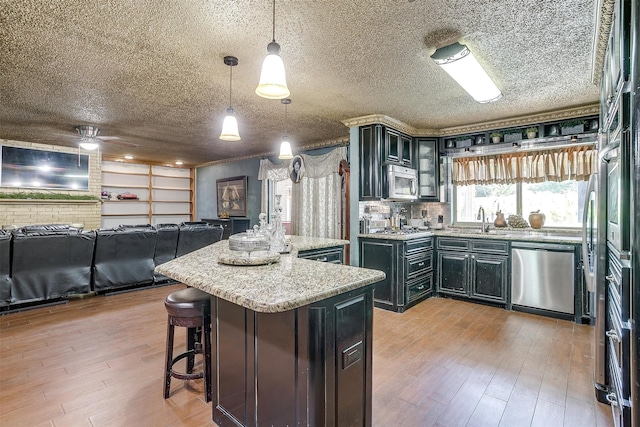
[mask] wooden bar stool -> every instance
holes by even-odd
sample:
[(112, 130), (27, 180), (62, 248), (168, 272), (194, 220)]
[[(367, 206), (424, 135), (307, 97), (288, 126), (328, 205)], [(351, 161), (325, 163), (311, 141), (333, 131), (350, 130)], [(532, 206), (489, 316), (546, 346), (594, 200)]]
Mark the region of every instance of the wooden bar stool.
[[(211, 378), (211, 353), (210, 294), (192, 287), (171, 293), (165, 300), (165, 307), (168, 313), (168, 320), (164, 393), (164, 399), (168, 398), (170, 393), (171, 377), (183, 380), (204, 379), (205, 401), (210, 402), (212, 397)], [(187, 348), (185, 352), (173, 358), (174, 326), (187, 327)], [(195, 354), (203, 354), (203, 371), (193, 373)], [(187, 358), (186, 372), (179, 372), (173, 369), (173, 365), (183, 358)], [(204, 334), (204, 347), (201, 339)]]

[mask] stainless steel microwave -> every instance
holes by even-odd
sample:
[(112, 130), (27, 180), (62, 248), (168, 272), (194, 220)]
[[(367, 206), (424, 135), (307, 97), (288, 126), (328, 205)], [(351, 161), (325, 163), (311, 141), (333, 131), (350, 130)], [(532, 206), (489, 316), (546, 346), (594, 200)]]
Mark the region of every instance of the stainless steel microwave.
[(383, 165), (383, 171), (382, 194), (384, 199), (393, 200), (415, 200), (418, 196), (418, 174), (417, 170), (396, 165)]

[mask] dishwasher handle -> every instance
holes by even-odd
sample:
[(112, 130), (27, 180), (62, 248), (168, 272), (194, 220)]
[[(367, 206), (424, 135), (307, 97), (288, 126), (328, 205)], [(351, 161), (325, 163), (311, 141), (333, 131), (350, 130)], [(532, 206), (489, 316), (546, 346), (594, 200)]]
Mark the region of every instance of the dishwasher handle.
[(520, 248), (538, 250), (547, 250), (569, 252), (575, 252), (575, 247), (571, 245), (559, 244), (548, 243), (528, 242), (512, 242), (512, 248)]

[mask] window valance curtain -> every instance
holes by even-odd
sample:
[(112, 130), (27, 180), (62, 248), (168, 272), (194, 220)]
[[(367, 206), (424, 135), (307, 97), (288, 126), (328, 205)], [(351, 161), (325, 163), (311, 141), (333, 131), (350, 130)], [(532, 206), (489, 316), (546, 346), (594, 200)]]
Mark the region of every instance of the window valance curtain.
[[(304, 162), (304, 177), (309, 178), (318, 178), (338, 173), (339, 169), (340, 161), (347, 158), (347, 147), (338, 147), (326, 154), (315, 156), (300, 154)], [(284, 161), (278, 164), (272, 162), (268, 159), (261, 159), (258, 175), (258, 180), (265, 180), (270, 179), (276, 181), (284, 180), (289, 178), (289, 166), (291, 161)]]
[(597, 151), (592, 145), (583, 145), (544, 150), (459, 158), (453, 158), (453, 181), (456, 185), (529, 183), (571, 180), (584, 181), (588, 180), (591, 173), (595, 171), (597, 156)]

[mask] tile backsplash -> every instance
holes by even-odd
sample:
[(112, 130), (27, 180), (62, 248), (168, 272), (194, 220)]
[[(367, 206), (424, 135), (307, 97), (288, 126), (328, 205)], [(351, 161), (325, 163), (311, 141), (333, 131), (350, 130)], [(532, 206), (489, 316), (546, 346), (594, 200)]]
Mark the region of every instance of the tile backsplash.
[(398, 208), (405, 208), (407, 212), (406, 217), (414, 219), (422, 219), (422, 209), (427, 211), (426, 217), (433, 228), (438, 222), (438, 217), (443, 216), (443, 228), (451, 223), (450, 203), (428, 202), (415, 202), (411, 203), (382, 201), (367, 201), (365, 202), (359, 202), (359, 218), (363, 218), (366, 215), (370, 215), (371, 220), (378, 220), (389, 219)]

